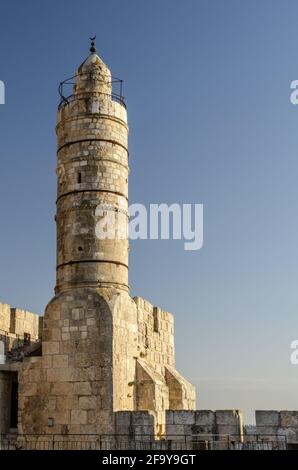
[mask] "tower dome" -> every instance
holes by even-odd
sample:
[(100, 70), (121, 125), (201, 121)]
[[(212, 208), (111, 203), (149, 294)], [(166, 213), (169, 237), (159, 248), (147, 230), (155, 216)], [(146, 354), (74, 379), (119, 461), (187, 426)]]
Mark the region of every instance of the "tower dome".
[(76, 79), (74, 89), (74, 93), (77, 95), (83, 93), (105, 94), (110, 95), (112, 92), (112, 78), (110, 69), (108, 67), (98, 55), (96, 51), (94, 40), (95, 38), (92, 39), (90, 50), (90, 54), (83, 62), (79, 67), (77, 71)]
[(78, 74), (82, 73), (86, 73), (99, 70), (97, 71), (107, 74), (111, 74), (110, 70), (100, 57), (95, 53), (91, 53), (83, 62), (79, 67), (77, 72)]

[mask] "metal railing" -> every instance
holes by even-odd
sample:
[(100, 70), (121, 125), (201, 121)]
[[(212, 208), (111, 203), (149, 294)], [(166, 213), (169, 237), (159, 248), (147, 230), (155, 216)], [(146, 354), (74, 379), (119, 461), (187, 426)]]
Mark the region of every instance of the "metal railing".
[[(109, 97), (114, 101), (120, 103), (125, 109), (126, 107), (125, 101), (123, 96), (113, 93), (110, 94), (106, 93), (97, 92), (96, 95), (104, 96)], [(58, 106), (58, 110), (59, 110), (64, 106), (75, 100), (75, 99), (80, 100), (85, 100), (89, 98), (76, 98), (74, 94), (72, 94), (66, 97), (62, 96), (60, 102)]]
[(137, 435), (133, 436), (125, 435), (83, 435), (79, 434), (59, 435), (55, 434), (51, 435), (28, 435), (13, 434), (9, 435), (0, 435), (0, 450), (107, 450), (216, 450), (287, 450), (287, 442), (285, 436), (270, 435), (239, 436), (202, 434), (198, 435), (178, 435), (173, 439), (162, 438), (157, 440), (153, 436), (147, 435)]
[[(111, 97), (113, 101), (115, 101), (122, 105), (125, 109), (126, 107), (125, 100), (123, 94), (123, 80), (116, 77), (112, 77), (108, 75), (103, 75), (103, 77), (107, 76), (108, 80), (103, 79), (102, 81), (103, 83), (112, 87), (116, 86), (119, 93), (112, 92), (111, 94), (101, 93), (96, 93), (99, 95), (105, 95)], [(69, 78), (61, 82), (60, 82), (58, 90), (60, 98), (60, 102), (58, 106), (59, 110), (70, 102), (74, 100), (74, 95), (73, 93), (66, 96), (70, 90), (69, 87), (73, 87), (75, 85), (75, 81), (78, 75)]]

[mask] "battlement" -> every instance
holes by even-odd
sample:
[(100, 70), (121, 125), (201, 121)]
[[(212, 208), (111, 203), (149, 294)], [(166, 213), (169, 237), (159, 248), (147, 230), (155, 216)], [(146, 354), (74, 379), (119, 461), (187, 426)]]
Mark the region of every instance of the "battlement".
[(18, 308), (14, 308), (7, 304), (0, 302), (0, 340), (4, 345), (4, 353), (5, 355), (12, 350), (20, 347), (24, 345), (24, 343), (29, 343), (35, 342), (41, 339), (42, 326), (43, 322), (43, 318), (37, 314)]
[[(192, 444), (199, 441), (204, 442), (213, 441), (216, 435), (217, 445), (216, 449), (226, 449), (229, 440), (242, 443), (244, 431), (242, 414), (240, 410), (166, 410), (166, 416), (165, 431), (164, 435), (159, 437), (164, 440), (174, 442), (179, 450), (179, 442), (183, 449), (188, 448), (187, 443)], [(134, 440), (150, 440), (155, 434), (155, 417), (152, 413), (145, 411), (134, 412), (126, 411), (115, 413), (116, 431), (118, 435), (132, 435)]]
[(288, 443), (298, 445), (298, 411), (280, 410), (282, 411), (272, 410), (258, 410), (255, 412), (256, 422), (256, 433), (261, 434), (266, 434), (270, 436), (278, 435), (286, 437)]
[(172, 314), (161, 309), (161, 308), (154, 306), (148, 301), (140, 297), (134, 297), (134, 301), (137, 307), (137, 313), (138, 331), (139, 339), (138, 343), (141, 350), (140, 355), (148, 361), (158, 373), (164, 375), (164, 368), (167, 366), (174, 366), (174, 319)]

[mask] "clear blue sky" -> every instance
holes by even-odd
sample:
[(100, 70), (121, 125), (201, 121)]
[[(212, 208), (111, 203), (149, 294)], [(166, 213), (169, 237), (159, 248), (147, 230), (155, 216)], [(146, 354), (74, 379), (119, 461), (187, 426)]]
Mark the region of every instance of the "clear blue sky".
[(294, 0), (184, 0), (15, 1), (3, 0), (0, 7), (0, 79), (6, 83), (6, 104), (0, 107), (0, 158), (1, 166), (0, 201), (0, 299), (8, 303), (42, 313), (53, 292), (55, 277), (55, 116), (58, 99), (57, 90), (59, 81), (74, 74), (76, 68), (88, 53), (88, 37), (97, 33), (98, 52), (111, 68), (114, 75), (124, 79), (130, 126), (130, 202), (158, 203), (165, 202), (204, 203), (204, 248), (197, 252), (185, 252), (180, 241), (139, 241), (132, 244), (130, 263), (130, 280), (132, 291), (175, 313), (177, 368), (197, 386), (199, 408), (243, 408), (249, 422), (254, 408), (298, 409), (298, 366), (289, 365), (290, 342), (298, 337), (298, 109), (289, 102), (290, 82), (298, 77), (298, 3)]

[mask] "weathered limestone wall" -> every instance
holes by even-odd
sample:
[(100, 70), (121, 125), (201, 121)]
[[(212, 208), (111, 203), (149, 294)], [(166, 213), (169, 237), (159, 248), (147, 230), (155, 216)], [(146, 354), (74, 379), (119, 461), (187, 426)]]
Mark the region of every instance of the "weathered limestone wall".
[(11, 307), (8, 304), (0, 303), (0, 327), (1, 333), (9, 332), (10, 330), (10, 321), (11, 323), (10, 315), (10, 311)]
[(20, 404), (21, 417), (19, 430), (23, 433), (28, 433), (97, 434), (113, 432), (112, 400), (113, 394), (112, 369), (112, 316), (107, 300), (92, 289), (85, 288), (58, 295), (48, 306), (45, 314), (43, 340), (43, 356), (39, 358), (30, 358), (20, 375)]
[(136, 304), (137, 308), (138, 336), (138, 341), (140, 357), (145, 359), (148, 364), (158, 373), (165, 377), (165, 366), (174, 366), (174, 322), (173, 315), (154, 306), (146, 300), (140, 297), (135, 297), (134, 300)]
[(42, 317), (30, 312), (16, 308), (11, 309), (11, 332), (21, 336), (25, 333), (30, 334), (31, 341), (37, 341), (40, 337), (40, 323), (42, 323)]
[(159, 400), (157, 399), (161, 404), (161, 409), (195, 409), (196, 404), (194, 387), (175, 370), (174, 343), (174, 322), (173, 315), (157, 307), (155, 307), (146, 300), (136, 296), (134, 300), (137, 306), (138, 322), (138, 342), (139, 356), (147, 366), (147, 374), (150, 366), (156, 379), (153, 381), (165, 383), (166, 387), (161, 391)]
[[(165, 410), (170, 407), (169, 396), (177, 389), (187, 397), (186, 403), (194, 406), (194, 388), (174, 370), (173, 343), (173, 322), (172, 315), (154, 308), (145, 300), (138, 298), (137, 302), (124, 292), (112, 292), (108, 289), (94, 289), (81, 288), (58, 295), (48, 306), (45, 314), (43, 336), (43, 357), (26, 359), (20, 378), (20, 433), (42, 433), (45, 428), (47, 433), (113, 433), (113, 412), (129, 410), (149, 410), (155, 415), (156, 434), (163, 434), (165, 430)], [(168, 378), (169, 370), (175, 379), (175, 388)], [(145, 304), (148, 310), (139, 310)], [(163, 342), (171, 346), (164, 349)], [(184, 402), (182, 398), (177, 406)], [(50, 419), (51, 427), (47, 426)]]
[(155, 435), (155, 430), (154, 415), (153, 415), (146, 411), (124, 411), (115, 413), (115, 432), (121, 440), (121, 436), (130, 436), (134, 439), (144, 441), (148, 440), (149, 441), (153, 439)]
[(114, 386), (113, 409), (116, 411), (137, 409), (136, 361), (139, 356), (138, 343), (138, 335), (137, 312), (136, 306), (132, 298), (127, 293), (119, 292), (114, 297), (112, 309), (113, 315), (113, 380)]
[[(168, 410), (166, 413), (166, 430), (164, 438), (178, 442), (185, 442), (185, 439), (194, 440), (197, 438), (201, 441), (210, 439), (216, 435), (221, 435), (221, 437), (229, 437), (230, 441), (234, 440), (239, 443), (243, 437), (243, 421), (241, 412), (238, 410), (219, 410), (215, 411), (209, 410), (182, 410), (176, 411)], [(154, 413), (143, 411), (135, 412), (117, 412), (115, 415), (115, 429), (117, 434), (121, 435), (130, 435), (137, 439), (150, 438), (155, 435), (156, 418)], [(223, 446), (229, 441), (222, 439)]]
[(267, 410), (258, 410), (255, 412), (256, 420), (256, 433), (259, 434), (268, 435), (268, 439), (277, 435), (286, 436), (286, 438), (288, 443), (294, 443), (298, 444), (298, 411), (291, 411), (283, 410), (285, 411)]
[(45, 314), (43, 334), (43, 357), (26, 359), (20, 378), (20, 433), (42, 433), (46, 429), (46, 433), (113, 433), (113, 411), (148, 410), (155, 414), (156, 434), (164, 434), (166, 425), (165, 410), (169, 408), (178, 409), (185, 405), (185, 409), (194, 408), (195, 394), (193, 387), (174, 370), (173, 338), (173, 316), (154, 307), (142, 298), (133, 299), (125, 292), (112, 292), (108, 289), (95, 289), (79, 288), (57, 295), (48, 306)]

